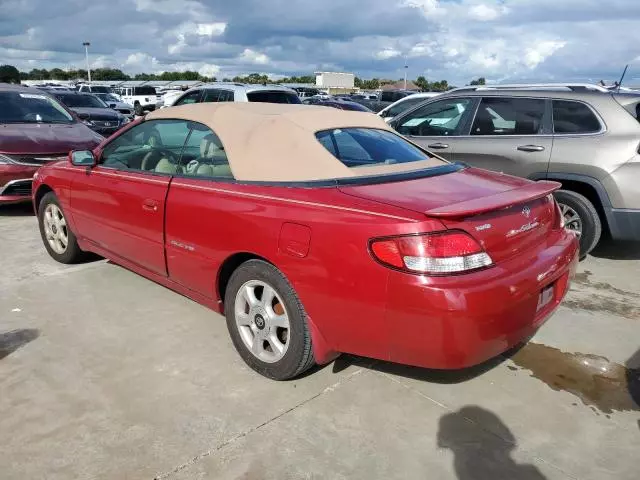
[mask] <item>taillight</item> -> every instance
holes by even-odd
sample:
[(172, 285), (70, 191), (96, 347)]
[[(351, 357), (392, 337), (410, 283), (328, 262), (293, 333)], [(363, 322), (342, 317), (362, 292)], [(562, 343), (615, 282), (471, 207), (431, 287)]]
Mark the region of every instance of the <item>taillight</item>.
[(493, 264), (492, 260), (476, 240), (469, 235), (460, 231), (448, 231), (429, 234), (377, 239), (371, 241), (370, 248), (374, 258), (384, 265), (410, 272), (437, 275), (466, 272), (489, 266)]

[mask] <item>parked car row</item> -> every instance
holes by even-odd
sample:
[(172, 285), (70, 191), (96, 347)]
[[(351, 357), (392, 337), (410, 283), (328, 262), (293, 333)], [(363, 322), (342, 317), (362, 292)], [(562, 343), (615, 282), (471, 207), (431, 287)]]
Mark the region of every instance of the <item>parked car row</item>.
[[(640, 170), (640, 95), (575, 88), (466, 88), (441, 94), (409, 94), (376, 115), (356, 101), (314, 96), (302, 102), (296, 92), (281, 86), (217, 83), (182, 91), (171, 108), (158, 109), (131, 122), (123, 122), (107, 140), (89, 129), (99, 118), (83, 102), (101, 101), (93, 94), (4, 86), (0, 88), (0, 201), (33, 200), (44, 245), (53, 258), (66, 264), (80, 261), (87, 252), (94, 252), (223, 313), (235, 348), (250, 367), (270, 378), (287, 380), (344, 352), (434, 368), (459, 368), (477, 364), (523, 341), (536, 331), (563, 299), (580, 255), (585, 256), (597, 243), (603, 228), (615, 239), (640, 239), (640, 190), (634, 181)], [(121, 115), (102, 102), (102, 110)]]

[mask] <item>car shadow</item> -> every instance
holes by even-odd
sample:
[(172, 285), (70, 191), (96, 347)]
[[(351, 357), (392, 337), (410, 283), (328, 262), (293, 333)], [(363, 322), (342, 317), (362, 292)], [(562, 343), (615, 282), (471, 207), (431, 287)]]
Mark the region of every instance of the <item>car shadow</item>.
[(28, 216), (34, 216), (33, 207), (31, 203), (20, 203), (16, 204), (12, 204), (0, 206), (0, 217)]
[(465, 382), (473, 379), (495, 368), (507, 360), (524, 346), (524, 342), (498, 356), (474, 366), (462, 369), (450, 370), (429, 369), (427, 368), (410, 366), (352, 355), (344, 354), (337, 358), (333, 364), (333, 373), (338, 373), (344, 370), (350, 366), (356, 366), (383, 373), (431, 383), (446, 384), (456, 384)]
[(590, 252), (591, 256), (598, 258), (614, 260), (636, 260), (640, 259), (640, 242), (622, 241), (615, 241), (610, 238), (604, 238), (602, 239), (594, 250)]
[[(630, 396), (637, 406), (640, 407), (640, 348), (626, 361), (625, 368), (626, 366), (627, 388)], [(637, 425), (640, 427), (640, 420)]]
[(462, 407), (459, 411), (445, 414), (440, 418), (437, 436), (437, 446), (441, 449), (450, 450), (454, 456), (453, 462), (456, 475), (459, 480), (494, 479), (547, 480), (535, 465), (517, 463), (511, 456), (518, 446), (516, 437), (507, 426), (495, 413), (475, 405)]
[(9, 355), (23, 346), (39, 337), (40, 333), (38, 329), (18, 329), (10, 331), (4, 333), (0, 333), (0, 360)]

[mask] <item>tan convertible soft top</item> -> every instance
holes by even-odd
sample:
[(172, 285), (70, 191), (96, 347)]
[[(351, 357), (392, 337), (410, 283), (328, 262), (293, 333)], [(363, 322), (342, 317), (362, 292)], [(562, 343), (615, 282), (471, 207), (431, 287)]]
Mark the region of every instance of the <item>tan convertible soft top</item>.
[(254, 181), (307, 181), (384, 174), (415, 170), (443, 164), (442, 160), (435, 158), (428, 160), (402, 164), (382, 165), (371, 167), (349, 168), (336, 159), (315, 137), (315, 132), (337, 128), (359, 127), (393, 131), (381, 118), (373, 114), (340, 110), (328, 107), (300, 105), (238, 102), (206, 103), (184, 105), (157, 110), (147, 115), (147, 119), (181, 119), (190, 120), (204, 124), (217, 134), (223, 144), (233, 175), (237, 180)]

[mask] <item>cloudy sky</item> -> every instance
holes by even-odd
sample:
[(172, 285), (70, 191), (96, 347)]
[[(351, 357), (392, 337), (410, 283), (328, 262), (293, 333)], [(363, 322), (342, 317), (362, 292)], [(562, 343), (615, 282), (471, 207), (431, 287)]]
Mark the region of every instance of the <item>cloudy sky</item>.
[(640, 85), (640, 0), (0, 0), (0, 63), (10, 63), (21, 69), (84, 67), (83, 40), (91, 41), (90, 60), (93, 67), (113, 66), (130, 73), (192, 69), (218, 78), (255, 72), (277, 75), (309, 74), (318, 70), (354, 72), (361, 77), (401, 78), (406, 57), (410, 79), (424, 74), (429, 80), (447, 79), (452, 83), (463, 84), (480, 75), (491, 81), (537, 80), (542, 81), (617, 79), (626, 63), (631, 64), (627, 79)]

